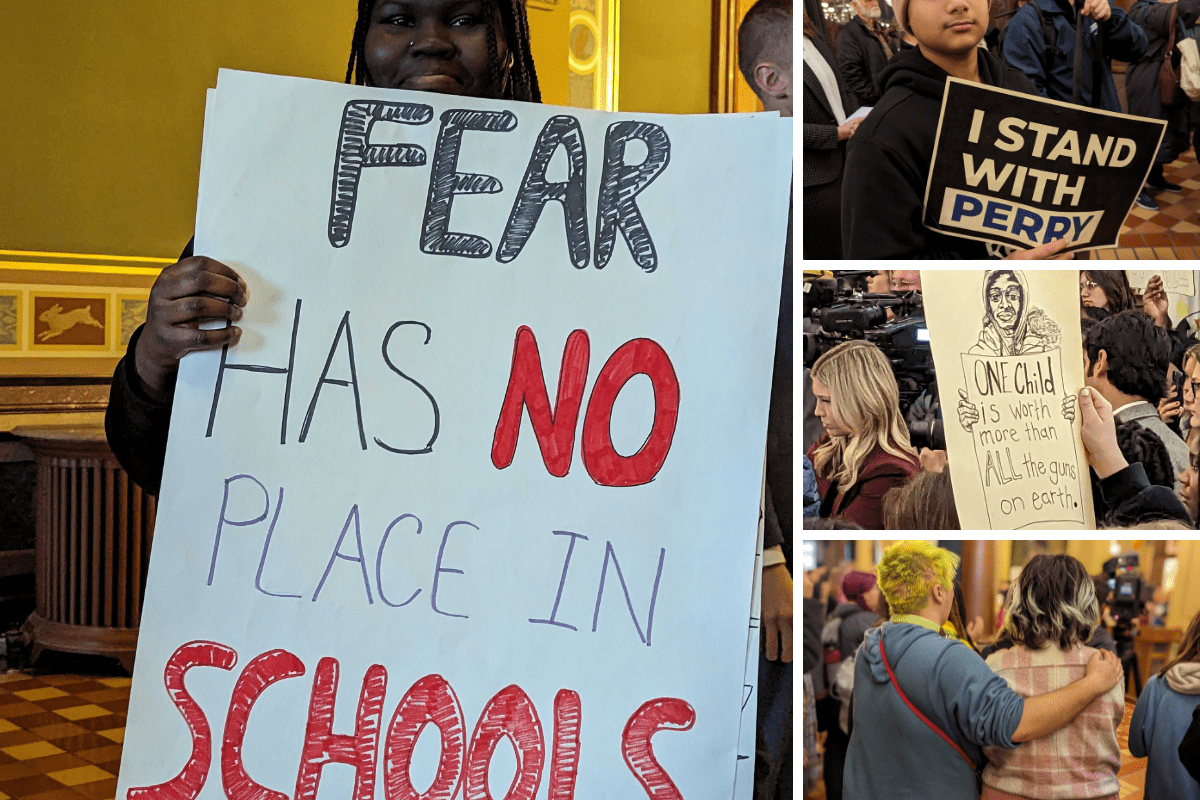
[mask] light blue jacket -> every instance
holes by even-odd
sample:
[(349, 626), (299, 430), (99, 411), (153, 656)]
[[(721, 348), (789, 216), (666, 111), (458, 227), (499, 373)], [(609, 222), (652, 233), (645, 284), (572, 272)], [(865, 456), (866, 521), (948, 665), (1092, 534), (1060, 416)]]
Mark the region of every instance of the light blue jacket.
[(1182, 765), (1178, 752), (1179, 745), (1192, 720), (1193, 711), (1200, 703), (1200, 694), (1184, 694), (1173, 690), (1161, 676), (1155, 675), (1148, 680), (1139, 697), (1130, 724), (1128, 745), (1131, 753), (1138, 758), (1149, 756), (1146, 772), (1144, 800), (1200, 800), (1200, 784), (1189, 775)]
[(1010, 689), (1004, 679), (992, 672), (978, 654), (957, 640), (944, 638), (937, 632), (917, 625), (888, 623), (868, 631), (856, 661), (853, 706), (853, 727), (844, 770), (844, 796), (856, 800), (933, 800), (977, 800), (975, 774), (958, 753), (904, 704), (891, 682), (879, 651), (881, 638), (893, 671), (910, 702), (962, 748), (976, 765), (982, 760), (981, 746), (1016, 747), (1012, 739), (1024, 710), (1024, 699)]

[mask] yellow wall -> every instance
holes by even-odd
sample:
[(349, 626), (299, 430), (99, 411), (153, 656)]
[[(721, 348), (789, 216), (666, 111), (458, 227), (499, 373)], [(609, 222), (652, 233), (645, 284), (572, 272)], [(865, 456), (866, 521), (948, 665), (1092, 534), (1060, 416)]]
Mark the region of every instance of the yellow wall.
[(1167, 626), (1186, 630), (1191, 620), (1200, 610), (1200, 541), (1188, 540), (1179, 540), (1177, 545), (1179, 564), (1175, 588), (1173, 591), (1168, 613)]
[(343, 80), (356, 10), (355, 2), (294, 0), (286, 5), (235, 0), (197, 0), (187, 3), (109, 0), (66, 7), (38, 2), (0, 2), (0, 95), (5, 101), (5, 125), (0, 128), (1, 248), (114, 255), (177, 256), (193, 230), (205, 89), (215, 85), (218, 66), (334, 80)]
[[(188, 3), (111, 0), (64, 6), (39, 2), (0, 2), (0, 95), (5, 103), (0, 131), (0, 249), (176, 258), (193, 232), (206, 87), (213, 87), (221, 67), (339, 81), (344, 79), (357, 4), (351, 0), (293, 0), (285, 5), (244, 0), (194, 0)], [(530, 8), (530, 20), (546, 103), (566, 103), (568, 2), (560, 0), (552, 10)]]
[(543, 103), (553, 105), (566, 105), (568, 101), (568, 84), (569, 70), (567, 65), (570, 6), (568, 0), (556, 0), (551, 4), (531, 4), (527, 6), (532, 52), (537, 71)]
[(668, 3), (661, 0), (632, 2), (627, 0), (620, 7), (619, 110), (676, 113), (706, 113), (709, 109), (710, 59), (712, 31), (712, 0), (677, 0)]

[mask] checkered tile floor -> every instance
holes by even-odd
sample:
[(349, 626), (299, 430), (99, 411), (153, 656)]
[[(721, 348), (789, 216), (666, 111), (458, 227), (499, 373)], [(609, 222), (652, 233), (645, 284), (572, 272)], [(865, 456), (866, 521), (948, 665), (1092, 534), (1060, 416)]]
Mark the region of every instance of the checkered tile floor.
[(15, 672), (0, 675), (0, 800), (110, 800), (114, 798), (129, 695), (130, 678), (117, 677), (94, 678), (75, 675), (31, 675)]
[(1168, 180), (1181, 186), (1182, 190), (1178, 193), (1149, 189), (1150, 193), (1160, 205), (1159, 211), (1146, 210), (1135, 205), (1126, 219), (1119, 240), (1119, 247), (1095, 252), (1092, 257), (1100, 259), (1140, 260), (1191, 259), (1200, 258), (1200, 166), (1192, 149), (1164, 168), (1164, 175)]

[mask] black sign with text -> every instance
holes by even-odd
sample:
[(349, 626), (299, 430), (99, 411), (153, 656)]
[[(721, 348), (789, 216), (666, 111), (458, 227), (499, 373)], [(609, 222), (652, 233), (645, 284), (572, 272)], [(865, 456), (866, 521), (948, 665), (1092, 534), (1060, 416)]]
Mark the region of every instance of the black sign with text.
[(1166, 127), (1165, 121), (1102, 111), (951, 78), (947, 81), (926, 192), (923, 219), (925, 226), (952, 235), (1024, 249), (1066, 237), (1069, 251), (1115, 246), (1122, 225), (1149, 172)]

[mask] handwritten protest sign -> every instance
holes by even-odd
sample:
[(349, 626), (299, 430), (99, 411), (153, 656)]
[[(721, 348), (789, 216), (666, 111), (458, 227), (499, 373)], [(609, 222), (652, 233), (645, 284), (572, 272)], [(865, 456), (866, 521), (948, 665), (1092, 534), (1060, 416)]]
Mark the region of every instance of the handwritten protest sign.
[(951, 78), (947, 81), (924, 202), (924, 225), (949, 234), (1010, 247), (1028, 248), (1064, 237), (1071, 241), (1067, 251), (1116, 246), (1120, 229), (1147, 176), (1166, 126), (1163, 121), (1097, 110)]
[(567, 800), (574, 797), (728, 798), (748, 785), (738, 765), (763, 454), (789, 196), (790, 125), (772, 117), (628, 115), (387, 90), (223, 71), (207, 112), (195, 248), (235, 268), (251, 287), (241, 341), (228, 351), (189, 356), (180, 367), (117, 797), (450, 797)]
[(1170, 293), (1187, 296), (1195, 296), (1195, 273), (1191, 270), (1127, 270), (1126, 274), (1131, 286), (1137, 291), (1144, 291), (1153, 276), (1158, 275), (1162, 277), (1164, 290)]
[(924, 305), (945, 421), (947, 447), (956, 504), (963, 529), (1010, 530), (1044, 528), (1074, 529), (1094, 527), (1089, 471), (1079, 432), (1075, 393), (1083, 384), (1083, 359), (1079, 323), (1077, 271), (957, 271), (923, 270)]

